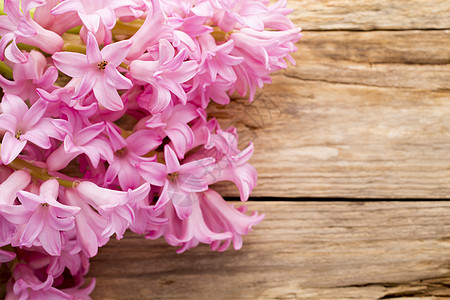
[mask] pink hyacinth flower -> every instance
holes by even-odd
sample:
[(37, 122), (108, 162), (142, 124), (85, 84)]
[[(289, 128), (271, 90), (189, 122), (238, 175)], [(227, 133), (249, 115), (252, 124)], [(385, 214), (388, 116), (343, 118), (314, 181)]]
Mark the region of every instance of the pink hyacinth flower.
[(56, 128), (52, 125), (52, 118), (43, 117), (47, 108), (47, 103), (43, 100), (38, 101), (28, 109), (26, 103), (20, 98), (13, 95), (5, 94), (1, 103), (1, 107), (3, 112), (0, 116), (0, 128), (7, 130), (2, 139), (1, 156), (2, 162), (6, 165), (11, 163), (20, 153), (29, 141), (42, 148), (47, 149), (51, 148), (50, 137), (56, 138), (60, 138), (60, 134)]
[[(212, 169), (215, 158), (206, 158), (181, 165), (175, 153), (170, 146), (166, 145), (164, 151), (164, 156), (166, 164), (166, 171), (164, 177), (158, 179), (163, 180), (164, 184), (161, 194), (158, 201), (155, 206), (155, 209), (159, 209), (171, 201), (174, 206), (178, 216), (181, 219), (186, 219), (192, 212), (193, 203), (198, 202), (198, 197), (197, 193), (208, 190), (208, 185), (205, 177)], [(155, 176), (155, 170), (160, 163), (143, 163), (136, 166), (144, 179), (154, 180)]]
[(83, 25), (81, 32), (82, 36), (86, 37), (86, 30), (95, 35), (97, 41), (101, 44), (104, 40), (108, 45), (111, 41), (111, 35), (110, 30), (115, 26), (117, 17), (116, 16), (115, 10), (120, 8), (136, 6), (136, 3), (131, 0), (67, 0), (62, 2), (51, 10), (53, 15), (58, 15), (76, 12)]
[(111, 123), (107, 123), (107, 129), (108, 135), (114, 150), (114, 158), (111, 162), (105, 174), (105, 186), (111, 183), (117, 178), (122, 189), (125, 190), (137, 188), (141, 182), (141, 176), (136, 170), (136, 164), (155, 161), (157, 157), (144, 157), (144, 155), (157, 148), (162, 143), (162, 138), (154, 131), (146, 129), (138, 130), (132, 134), (125, 140), (113, 126)]
[(86, 257), (94, 257), (98, 252), (98, 248), (104, 245), (109, 241), (109, 237), (101, 235), (107, 226), (107, 220), (96, 212), (81, 198), (76, 189), (66, 189), (63, 199), (64, 203), (68, 205), (81, 207), (80, 213), (75, 216), (76, 239)]
[(159, 43), (158, 60), (133, 60), (129, 66), (129, 75), (135, 79), (148, 83), (152, 86), (153, 90), (151, 102), (147, 109), (153, 114), (160, 112), (168, 106), (172, 97), (172, 93), (179, 98), (184, 105), (187, 100), (186, 94), (181, 84), (191, 79), (196, 74), (198, 65), (197, 61), (184, 61), (185, 57), (185, 48), (175, 55), (175, 50), (169, 41), (162, 39)]
[(185, 105), (179, 104), (174, 106), (170, 105), (160, 113), (154, 115), (145, 122), (145, 126), (159, 133), (161, 137), (167, 136), (171, 141), (170, 145), (175, 151), (179, 159), (183, 158), (188, 148), (193, 144), (194, 139), (194, 135), (188, 124), (190, 122), (199, 116), (199, 115), (195, 106), (189, 103)]
[(7, 287), (7, 294), (5, 299), (10, 300), (20, 300), (24, 299), (43, 300), (53, 299), (64, 300), (73, 300), (72, 296), (52, 287), (55, 279), (49, 274), (43, 283), (34, 273), (34, 270), (30, 266), (20, 263), (15, 266), (13, 274), (14, 284)]
[(124, 108), (123, 102), (116, 89), (128, 89), (132, 87), (131, 81), (120, 74), (117, 68), (125, 58), (131, 45), (130, 41), (121, 41), (105, 46), (100, 52), (97, 42), (92, 34), (88, 33), (86, 55), (78, 53), (68, 52), (56, 52), (52, 57), (57, 68), (64, 73), (74, 78), (81, 79), (75, 91), (74, 99), (85, 95), (93, 90), (95, 97), (99, 103), (108, 110), (119, 111)]
[(29, 53), (24, 53), (24, 54), (28, 61), (22, 64), (15, 64), (13, 70), (13, 81), (8, 80), (1, 76), (0, 77), (0, 87), (3, 89), (4, 93), (16, 95), (23, 99), (29, 99), (31, 103), (35, 103), (38, 100), (39, 96), (36, 92), (36, 88), (53, 91), (52, 90), (56, 88), (53, 85), (58, 77), (58, 70), (53, 66), (47, 67), (47, 61), (44, 55), (37, 51), (33, 50)]
[(108, 237), (115, 233), (117, 239), (121, 239), (125, 231), (134, 221), (134, 213), (131, 208), (130, 204), (142, 201), (150, 193), (150, 186), (147, 182), (133, 190), (129, 189), (127, 192), (113, 190), (102, 188), (93, 183), (88, 181), (84, 181), (78, 185), (77, 190), (80, 196), (97, 210), (101, 215), (107, 219), (107, 226), (101, 235)]
[(17, 63), (25, 63), (27, 59), (17, 46), (16, 43), (23, 43), (35, 46), (48, 53), (52, 54), (61, 49), (64, 44), (63, 39), (57, 34), (43, 28), (32, 19), (30, 15), (30, 10), (46, 3), (43, 0), (37, 1), (30, 0), (26, 1), (14, 0), (4, 0), (4, 11), (6, 15), (0, 15), (0, 60), (4, 60), (5, 57), (12, 62)]
[(250, 216), (245, 214), (246, 206), (236, 209), (233, 204), (227, 203), (218, 193), (213, 190), (207, 190), (203, 195), (200, 204), (201, 209), (205, 218), (206, 225), (214, 232), (232, 232), (232, 238), (228, 239), (221, 246), (221, 241), (214, 241), (211, 245), (212, 250), (222, 251), (226, 250), (232, 241), (235, 250), (241, 249), (242, 245), (242, 236), (246, 235), (250, 232), (252, 227), (260, 223), (264, 219), (265, 215), (264, 214), (258, 215), (256, 211)]
[(69, 119), (69, 122), (62, 120), (54, 120), (55, 126), (66, 133), (63, 144), (53, 152), (47, 159), (47, 168), (52, 171), (60, 170), (67, 166), (71, 160), (84, 153), (88, 157), (95, 168), (98, 166), (101, 158), (111, 161), (113, 156), (113, 154), (105, 137), (100, 134), (104, 132), (105, 126), (104, 122), (97, 123), (92, 125), (79, 126), (70, 122), (73, 119)]
[(168, 243), (173, 246), (181, 246), (181, 248), (177, 250), (177, 253), (181, 253), (190, 248), (197, 246), (200, 242), (206, 244), (210, 244), (214, 242), (231, 239), (233, 236), (231, 232), (214, 232), (207, 226), (205, 221), (206, 215), (202, 213), (199, 202), (199, 200), (192, 204), (192, 211), (191, 215), (184, 219), (179, 219), (175, 209), (171, 203), (168, 204), (164, 213), (163, 216), (167, 217), (169, 221), (166, 225), (163, 225), (164, 235), (165, 238)]
[(48, 254), (53, 255), (60, 255), (62, 244), (61, 232), (70, 230), (75, 227), (74, 216), (81, 211), (79, 207), (64, 205), (57, 201), (59, 189), (59, 182), (55, 179), (50, 179), (41, 184), (39, 195), (24, 191), (17, 192), (19, 200), (26, 209), (33, 213), (27, 224), (20, 228), (21, 232), (20, 238), (17, 246), (26, 247), (30, 247), (34, 245), (39, 245), (43, 247)]

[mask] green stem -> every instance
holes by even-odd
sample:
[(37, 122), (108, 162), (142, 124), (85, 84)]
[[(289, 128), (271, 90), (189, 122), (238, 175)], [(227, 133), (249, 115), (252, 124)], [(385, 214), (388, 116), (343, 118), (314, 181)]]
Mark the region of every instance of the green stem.
[(28, 172), (32, 177), (41, 181), (46, 181), (52, 179), (56, 179), (59, 183), (62, 186), (70, 188), (76, 187), (79, 183), (79, 181), (72, 181), (61, 179), (57, 177), (52, 176), (48, 174), (47, 170), (36, 166), (20, 158), (16, 158), (7, 166), (15, 170), (23, 170)]
[(7, 65), (2, 61), (0, 61), (0, 74), (4, 76), (5, 78), (9, 79), (13, 79), (13, 70)]

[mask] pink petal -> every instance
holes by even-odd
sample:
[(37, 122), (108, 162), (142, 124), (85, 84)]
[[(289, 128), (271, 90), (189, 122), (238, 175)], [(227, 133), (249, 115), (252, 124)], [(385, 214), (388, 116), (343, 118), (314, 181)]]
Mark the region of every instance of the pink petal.
[[(88, 32), (87, 39), (86, 54), (88, 63), (90, 64), (97, 63), (103, 60), (102, 57), (101, 53), (99, 49), (97, 41), (94, 35), (90, 32)], [(94, 16), (98, 16), (96, 15), (91, 15)]]
[(104, 122), (100, 122), (93, 125), (86, 127), (78, 132), (75, 136), (73, 140), (73, 143), (77, 145), (83, 145), (91, 141), (101, 133), (104, 131), (105, 127), (105, 123)]
[(137, 173), (136, 170), (135, 166), (130, 164), (127, 159), (124, 159), (120, 161), (120, 171), (118, 175), (118, 179), (121, 187), (124, 190), (132, 189), (137, 188), (141, 180), (141, 177), (138, 171)]
[(169, 79), (176, 82), (181, 83), (183, 83), (189, 80), (196, 74), (198, 67), (198, 63), (195, 61), (186, 61), (184, 62), (183, 62), (180, 68), (175, 71), (168, 71), (170, 70), (165, 71), (164, 76)]
[(42, 230), (39, 236), (39, 240), (42, 246), (47, 253), (53, 256), (57, 256), (61, 254), (61, 235), (60, 231), (54, 229), (47, 225), (48, 226), (43, 226)]
[(34, 213), (31, 217), (29, 221), (26, 225), (26, 227), (21, 236), (20, 239), (19, 243), (24, 246), (28, 247), (32, 246), (33, 241), (34, 242), (41, 232), (44, 226), (44, 212), (45, 208), (43, 207), (38, 207)]
[(57, 52), (52, 55), (53, 61), (56, 67), (62, 72), (71, 77), (80, 78), (84, 76), (89, 66), (86, 55), (80, 53), (68, 52)]
[(181, 190), (174, 184), (170, 183), (167, 190), (168, 196), (171, 200), (176, 212), (178, 216), (181, 220), (185, 219), (191, 215), (192, 211), (192, 205), (196, 198), (194, 193), (189, 193)]
[(9, 114), (15, 116), (18, 121), (22, 119), (26, 112), (28, 111), (28, 107), (24, 101), (20, 97), (13, 95), (9, 94), (5, 94), (2, 99), (1, 106), (3, 113)]
[(176, 96), (178, 97), (183, 104), (186, 104), (187, 98), (186, 94), (184, 90), (179, 83), (169, 80), (164, 80), (166, 81), (161, 81), (160, 86), (170, 91)]
[(166, 145), (164, 149), (164, 157), (167, 168), (167, 172), (168, 174), (173, 173), (179, 170), (180, 166), (180, 164), (177, 157), (175, 153), (170, 146)]
[(151, 113), (154, 114), (161, 112), (163, 110), (169, 105), (172, 98), (170, 91), (165, 88), (160, 86), (156, 86), (153, 90), (154, 91), (154, 95), (152, 95), (153, 105), (150, 106), (151, 110)]
[(95, 97), (100, 104), (107, 109), (113, 111), (118, 111), (123, 110), (124, 106), (123, 102), (116, 89), (112, 85), (108, 84), (106, 80), (102, 77), (96, 84), (93, 89)]
[(20, 170), (12, 173), (0, 186), (0, 204), (7, 204), (12, 205), (16, 197), (17, 191), (21, 190), (28, 186), (31, 179), (31, 176), (25, 171)]
[(75, 99), (83, 96), (90, 92), (97, 83), (98, 79), (99, 79), (97, 75), (96, 77), (95, 71), (89, 70), (88, 70), (77, 87), (75, 91), (75, 95), (71, 99)]
[(21, 135), (21, 140), (26, 140), (40, 147), (46, 149), (50, 149), (51, 145), (48, 134), (45, 132), (41, 130), (39, 130), (35, 128), (35, 130), (30, 130), (25, 133), (25, 134)]
[(41, 99), (40, 99), (32, 105), (28, 111), (24, 114), (22, 121), (25, 126), (24, 126), (23, 130), (31, 129), (42, 117), (45, 114), (48, 104), (45, 100)]
[(44, 198), (49, 198), (56, 199), (58, 196), (59, 188), (59, 184), (57, 180), (55, 179), (50, 179), (42, 183), (42, 184), (40, 188), (40, 196)]
[(106, 80), (107, 83), (116, 89), (128, 89), (132, 87), (133, 85), (131, 81), (127, 78), (121, 75), (117, 69), (112, 65), (108, 64), (105, 69), (104, 71)]
[(12, 43), (6, 47), (5, 52), (4, 54), (7, 59), (14, 63), (17, 63), (22, 64), (27, 62), (28, 60), (26, 57), (18, 47), (17, 47), (15, 39), (14, 39)]
[(135, 166), (140, 175), (148, 182), (152, 185), (161, 186), (163, 186), (166, 180), (166, 178), (167, 170), (165, 165), (155, 162), (143, 162)]
[(192, 131), (188, 125), (181, 123), (177, 123), (165, 132), (172, 142), (174, 150), (176, 151), (177, 155), (181, 160), (184, 156), (187, 150), (193, 143), (194, 139), (194, 135)]
[(100, 16), (100, 17), (106, 29), (110, 30), (115, 26), (116, 22), (116, 16), (113, 10), (110, 7), (106, 7), (102, 9), (95, 12)]
[(128, 148), (138, 155), (142, 156), (155, 149), (161, 144), (162, 140), (158, 134), (151, 130), (147, 130), (143, 129), (144, 130), (139, 130), (134, 133), (127, 138)]
[(47, 159), (46, 162), (48, 170), (53, 171), (60, 170), (66, 167), (70, 162), (72, 160), (82, 153), (82, 151), (78, 149), (75, 150), (77, 151), (69, 152), (71, 153), (66, 152), (63, 145), (62, 145), (54, 151), (50, 155)]
[[(89, 32), (91, 32), (95, 33), (98, 31), (100, 23), (100, 16), (96, 14), (86, 14), (82, 12), (78, 12), (78, 15)], [(89, 41), (89, 37), (88, 35), (88, 39)], [(97, 47), (98, 49), (98, 44)]]
[(51, 12), (54, 15), (58, 15), (73, 11), (78, 12), (84, 12), (84, 8), (80, 1), (67, 0), (62, 2), (52, 9)]
[(165, 39), (163, 39), (159, 41), (159, 58), (160, 64), (171, 61), (174, 57), (175, 53), (175, 51), (173, 47), (170, 42)]
[(1, 159), (4, 165), (8, 165), (9, 164), (18, 156), (25, 146), (27, 142), (26, 140), (20, 140), (16, 139), (12, 133), (8, 131), (4, 135), (0, 152)]
[(106, 46), (101, 50), (101, 54), (104, 60), (105, 59), (110, 64), (115, 67), (116, 67), (122, 63), (125, 59), (128, 54), (129, 51), (131, 46), (131, 42), (127, 40), (126, 40), (118, 42), (114, 43), (113, 43)]
[(3, 113), (5, 114), (0, 114), (0, 128), (2, 128), (13, 133), (15, 133), (17, 126), (17, 119), (13, 115), (7, 114)]

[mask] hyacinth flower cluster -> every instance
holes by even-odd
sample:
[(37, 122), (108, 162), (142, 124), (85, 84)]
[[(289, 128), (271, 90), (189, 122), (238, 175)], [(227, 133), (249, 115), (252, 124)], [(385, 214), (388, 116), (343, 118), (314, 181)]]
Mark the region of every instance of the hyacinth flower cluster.
[(264, 0), (4, 0), (0, 24), (0, 85), (1, 89), (0, 118), (1, 156), (0, 175), (0, 260), (13, 273), (7, 285), (7, 299), (89, 299), (96, 281), (85, 282), (90, 260), (112, 236), (120, 240), (128, 229), (153, 240), (162, 237), (180, 253), (201, 243), (210, 245), (212, 250), (224, 251), (232, 244), (235, 250), (242, 248), (242, 237), (265, 217), (259, 213), (247, 214), (245, 206), (235, 208), (210, 187), (217, 182), (231, 181), (238, 187), (241, 201), (246, 201), (256, 184), (256, 170), (248, 162), (254, 150), (251, 143), (244, 149), (238, 149), (238, 134), (236, 128), (222, 128), (215, 119), (207, 116), (206, 108), (211, 101), (226, 106), (232, 97), (247, 97), (253, 102), (257, 88), (271, 82), (270, 74), (287, 67), (288, 62), (295, 63), (289, 54), (296, 50), (295, 44), (301, 37), (300, 32), (286, 16), (292, 11), (286, 7), (286, 0), (271, 3)]

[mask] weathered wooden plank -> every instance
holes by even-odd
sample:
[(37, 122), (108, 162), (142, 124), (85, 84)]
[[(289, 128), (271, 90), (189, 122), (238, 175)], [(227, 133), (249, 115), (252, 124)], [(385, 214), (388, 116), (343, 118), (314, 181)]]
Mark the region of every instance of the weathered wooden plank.
[(266, 218), (244, 241), (244, 247), (239, 251), (228, 250), (223, 253), (211, 252), (207, 246), (201, 246), (179, 255), (162, 240), (148, 241), (130, 233), (122, 242), (111, 241), (92, 262), (90, 276), (97, 277), (97, 287), (94, 293), (94, 299), (293, 299), (385, 299), (389, 298), (414, 299), (440, 299), (436, 297), (450, 296), (449, 282), (450, 278), (450, 219), (450, 202), (248, 202), (249, 210), (258, 210), (266, 214)]
[(293, 56), (299, 64), (286, 70), (285, 74), (306, 80), (319, 80), (334, 83), (351, 83), (371, 86), (412, 88), (426, 90), (450, 90), (450, 30), (431, 30), (429, 31), (402, 31), (398, 32), (386, 31), (362, 32), (306, 32), (298, 46), (299, 50)]
[(307, 30), (375, 30), (379, 29), (386, 30), (423, 29), (450, 29), (450, 2), (445, 0), (398, 0), (394, 1), (388, 0), (357, 0), (353, 1), (343, 0), (335, 0), (331, 1), (325, 0), (292, 0), (288, 2), (288, 6), (294, 9), (292, 16), (293, 21), (299, 26)]
[[(224, 126), (232, 124), (240, 128), (243, 148), (251, 139), (255, 144), (255, 154), (251, 161), (259, 172), (259, 180), (253, 196), (298, 197), (318, 197), (429, 198), (450, 197), (450, 126), (447, 116), (450, 111), (450, 51), (445, 51), (446, 45), (450, 43), (449, 31), (429, 31), (426, 38), (421, 31), (385, 32), (308, 32), (299, 45), (299, 52), (295, 54), (298, 64), (275, 76), (273, 84), (265, 87), (256, 101), (250, 104), (245, 100), (235, 101), (225, 108), (215, 105), (210, 108), (210, 114), (218, 117)], [(229, 185), (228, 190), (222, 186), (218, 189), (227, 196), (237, 196), (237, 190)]]

